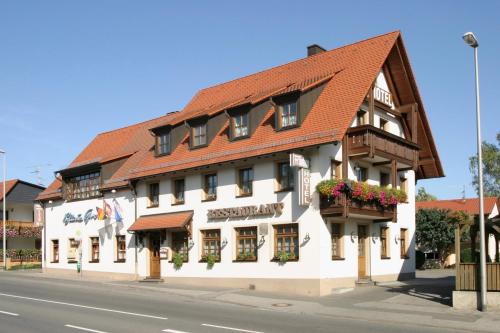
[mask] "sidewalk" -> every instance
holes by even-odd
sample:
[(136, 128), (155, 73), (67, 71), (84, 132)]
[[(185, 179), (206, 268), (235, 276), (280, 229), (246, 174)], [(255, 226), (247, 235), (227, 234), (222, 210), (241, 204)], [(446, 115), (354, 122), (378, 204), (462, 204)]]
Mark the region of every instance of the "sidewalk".
[[(470, 331), (499, 332), (500, 322), (500, 312), (487, 312), (456, 310), (451, 307), (451, 294), (454, 278), (452, 270), (431, 270), (417, 273), (417, 278), (411, 281), (387, 283), (375, 286), (357, 288), (349, 292), (321, 297), (304, 297), (276, 295), (255, 291), (236, 289), (197, 288), (167, 284), (145, 283), (134, 281), (98, 281), (105, 285), (146, 290), (211, 302), (215, 302), (257, 308), (266, 311), (284, 311), (299, 314), (345, 318), (375, 322), (393, 323), (454, 329), (461, 331)], [(24, 271), (14, 273), (38, 278), (79, 280), (89, 282), (97, 281), (82, 280), (77, 276), (57, 276), (45, 273)]]

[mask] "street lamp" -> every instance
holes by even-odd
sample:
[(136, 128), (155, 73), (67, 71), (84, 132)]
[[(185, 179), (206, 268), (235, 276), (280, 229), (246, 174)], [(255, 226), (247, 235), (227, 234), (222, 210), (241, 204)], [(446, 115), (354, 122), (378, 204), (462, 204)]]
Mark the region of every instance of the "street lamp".
[(487, 301), (486, 294), (487, 290), (486, 271), (486, 256), (485, 233), (484, 210), (483, 180), (482, 159), (482, 145), (480, 125), (480, 107), (478, 67), (478, 41), (472, 32), (467, 32), (462, 37), (465, 42), (474, 49), (475, 77), (476, 107), (476, 119), (477, 141), (478, 166), (479, 198), (479, 216), (480, 238), (480, 298), (481, 304), (480, 308), (482, 312), (487, 310)]
[(4, 150), (0, 150), (0, 154), (2, 154), (3, 158), (3, 195), (2, 202), (3, 234), (3, 258), (4, 270), (8, 269), (7, 268), (6, 257), (6, 153)]

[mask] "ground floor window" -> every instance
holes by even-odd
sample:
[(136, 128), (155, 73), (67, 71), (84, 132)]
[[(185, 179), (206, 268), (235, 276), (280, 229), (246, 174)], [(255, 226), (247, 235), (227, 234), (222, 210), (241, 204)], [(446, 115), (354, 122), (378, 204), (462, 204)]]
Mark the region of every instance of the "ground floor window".
[(78, 243), (74, 238), (70, 238), (68, 241), (68, 246), (67, 259), (69, 263), (72, 263), (77, 261), (77, 257)]
[(274, 225), (275, 242), (274, 253), (275, 259), (280, 259), (281, 262), (284, 255), (288, 260), (298, 260), (299, 256), (298, 224), (284, 224), (280, 225)]
[(381, 253), (381, 257), (382, 259), (386, 259), (390, 258), (389, 241), (389, 228), (387, 227), (381, 227), (380, 230), (380, 235)]
[(59, 240), (52, 240), (52, 262), (54, 263), (58, 263), (59, 261)]
[(125, 262), (126, 260), (126, 240), (125, 235), (117, 235), (116, 238), (116, 246), (117, 252), (116, 254), (117, 262)]
[(343, 224), (341, 223), (332, 223), (331, 225), (332, 253), (332, 259), (335, 260), (343, 259)]
[(172, 234), (172, 248), (174, 253), (176, 253), (180, 254), (183, 258), (183, 262), (188, 262), (189, 258), (189, 250), (188, 246), (189, 242), (189, 237), (187, 232), (175, 232), (173, 233)]
[(90, 262), (99, 262), (99, 251), (100, 253), (99, 244), (99, 237), (90, 237), (91, 251), (91, 258)]
[(257, 227), (246, 227), (242, 228), (236, 228), (236, 260), (241, 261), (257, 261)]
[(206, 260), (206, 258), (210, 255), (214, 256), (216, 260), (220, 260), (220, 229), (214, 229), (212, 230), (205, 230), (201, 231), (202, 235), (202, 245), (203, 243), (202, 252), (202, 259)]
[(405, 228), (401, 228), (400, 231), (400, 254), (402, 259), (407, 259), (408, 257), (408, 230)]

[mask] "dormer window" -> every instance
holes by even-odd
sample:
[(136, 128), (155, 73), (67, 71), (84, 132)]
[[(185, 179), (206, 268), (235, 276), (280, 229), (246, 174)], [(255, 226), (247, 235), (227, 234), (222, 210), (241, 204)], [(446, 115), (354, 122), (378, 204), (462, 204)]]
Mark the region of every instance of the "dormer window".
[(171, 146), (170, 141), (170, 132), (166, 133), (164, 133), (157, 135), (156, 140), (157, 140), (156, 147), (156, 153), (158, 156), (163, 155), (169, 154), (171, 149), (170, 146)]
[(195, 147), (206, 145), (207, 143), (206, 123), (205, 123), (198, 125), (194, 126), (191, 128), (192, 146)]
[(245, 137), (249, 135), (249, 128), (248, 113), (242, 113), (231, 117), (231, 125), (232, 137), (234, 138), (238, 138)]
[(100, 172), (99, 171), (68, 178), (64, 181), (65, 187), (66, 200), (70, 201), (75, 200), (87, 199), (100, 196), (100, 192), (101, 178)]
[(279, 124), (279, 128), (282, 129), (297, 126), (298, 122), (298, 114), (297, 101), (291, 101), (293, 102), (288, 102), (280, 105), (279, 108), (279, 118), (278, 116)]

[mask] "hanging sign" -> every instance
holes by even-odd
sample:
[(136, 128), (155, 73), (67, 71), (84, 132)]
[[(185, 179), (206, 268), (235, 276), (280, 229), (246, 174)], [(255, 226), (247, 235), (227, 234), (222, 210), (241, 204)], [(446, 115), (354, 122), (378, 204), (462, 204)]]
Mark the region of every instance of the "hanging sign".
[(35, 205), (34, 203), (34, 222), (35, 226), (40, 227), (44, 225), (44, 210), (42, 206), (40, 204), (36, 203)]
[(302, 155), (294, 153), (291, 153), (290, 156), (290, 166), (294, 167), (305, 168), (309, 168), (309, 161)]
[(300, 206), (309, 206), (311, 202), (311, 198), (310, 177), (310, 169), (306, 168), (300, 168), (298, 174), (299, 182), (299, 186), (298, 190), (299, 194), (299, 202), (298, 202)]
[(392, 107), (393, 105), (392, 97), (391, 93), (377, 86), (375, 86), (373, 92), (374, 95), (374, 99), (388, 106)]

